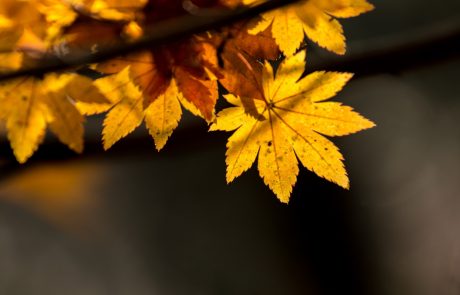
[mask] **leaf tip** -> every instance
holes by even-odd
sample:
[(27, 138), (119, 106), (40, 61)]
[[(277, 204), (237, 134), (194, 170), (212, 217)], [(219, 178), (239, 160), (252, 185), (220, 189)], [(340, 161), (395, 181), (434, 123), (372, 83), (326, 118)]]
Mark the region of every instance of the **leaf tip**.
[(227, 184), (229, 184), (233, 182), (236, 177), (234, 175), (230, 174), (228, 170), (227, 169), (226, 180)]
[(278, 200), (282, 203), (287, 205), (289, 202), (290, 196), (283, 196), (277, 195)]
[(158, 152), (159, 152), (163, 149), (166, 144), (166, 140), (163, 144), (163, 142), (161, 143), (157, 143), (157, 141), (155, 141), (155, 148), (157, 151)]
[(345, 175), (340, 175), (342, 176), (332, 181), (334, 182), (341, 187), (346, 190), (350, 190), (350, 182), (348, 177), (347, 174), (343, 174)]
[(342, 56), (346, 54), (347, 49), (344, 45), (343, 47), (340, 47), (335, 50), (334, 49), (334, 53), (338, 54), (336, 55), (340, 55)]
[(103, 147), (104, 151), (108, 151), (114, 144), (114, 142), (107, 140), (104, 136), (103, 138)]
[(373, 128), (377, 126), (377, 124), (371, 120), (368, 119), (363, 117), (363, 124), (361, 130), (364, 130)]
[(30, 157), (23, 157), (25, 156), (15, 154), (15, 157), (18, 163), (21, 164), (21, 165), (26, 163), (29, 158)]
[(72, 151), (73, 149), (73, 151), (78, 154), (82, 154), (84, 150), (84, 149), (83, 145), (80, 145), (76, 146), (70, 147)]

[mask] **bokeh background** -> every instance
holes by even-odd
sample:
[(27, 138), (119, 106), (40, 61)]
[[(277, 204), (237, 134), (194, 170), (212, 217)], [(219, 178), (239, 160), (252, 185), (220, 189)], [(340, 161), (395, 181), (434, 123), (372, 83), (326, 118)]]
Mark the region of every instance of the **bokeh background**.
[(456, 0), (422, 1), (373, 0), (377, 10), (360, 17), (343, 21), (349, 41), (348, 55), (337, 58), (313, 46), (309, 47), (311, 70), (321, 68), (355, 71), (356, 77), (337, 98), (377, 122), (378, 128), (335, 140), (345, 155), (352, 186), (348, 192), (302, 169), (289, 205), (281, 204), (263, 183), (254, 168), (230, 185), (225, 184), (225, 144), (228, 133), (208, 133), (206, 124), (188, 116), (161, 154), (156, 152), (146, 130), (142, 128), (105, 153), (100, 146), (100, 118), (93, 118), (88, 123), (87, 146), (84, 155), (74, 155), (51, 136), (27, 165), (16, 164), (5, 138), (1, 137), (0, 152), (0, 294), (82, 294), (89, 295), (160, 294), (215, 295), (236, 294), (282, 294), (451, 295), (460, 294), (460, 85), (460, 2)]

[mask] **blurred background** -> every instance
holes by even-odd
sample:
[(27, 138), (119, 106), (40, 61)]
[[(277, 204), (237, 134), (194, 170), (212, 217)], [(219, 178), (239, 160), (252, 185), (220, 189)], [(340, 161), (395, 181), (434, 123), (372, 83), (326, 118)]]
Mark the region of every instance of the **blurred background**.
[(377, 10), (362, 16), (342, 21), (349, 40), (348, 55), (338, 58), (312, 46), (310, 52), (311, 69), (333, 69), (357, 72), (356, 78), (336, 98), (378, 123), (378, 128), (334, 140), (344, 153), (351, 181), (351, 191), (345, 191), (302, 168), (289, 205), (281, 204), (263, 183), (254, 168), (230, 185), (225, 184), (225, 153), (226, 133), (208, 133), (206, 125), (198, 119), (187, 117), (161, 154), (156, 152), (146, 130), (142, 128), (106, 152), (101, 152), (99, 118), (89, 119), (86, 152), (75, 156), (51, 136), (27, 165), (17, 165), (3, 135), (0, 146), (0, 294), (115, 294), (198, 294), (284, 294), (449, 295), (460, 294), (460, 133), (458, 120), (460, 116), (460, 2), (456, 0), (426, 1), (373, 0)]

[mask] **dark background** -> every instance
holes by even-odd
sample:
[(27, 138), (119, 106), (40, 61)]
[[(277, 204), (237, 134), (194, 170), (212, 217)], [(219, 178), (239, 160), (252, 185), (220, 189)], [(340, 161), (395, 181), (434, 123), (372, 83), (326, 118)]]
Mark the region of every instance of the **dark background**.
[(312, 46), (309, 57), (314, 66), (358, 72), (357, 76), (336, 98), (378, 123), (376, 128), (354, 135), (334, 140), (344, 153), (351, 181), (351, 191), (345, 191), (302, 168), (289, 205), (281, 204), (263, 183), (254, 167), (230, 185), (225, 184), (225, 153), (226, 133), (208, 133), (206, 125), (197, 119), (187, 116), (162, 153), (156, 153), (144, 127), (104, 153), (99, 143), (100, 121), (96, 118), (88, 121), (87, 150), (82, 156), (73, 155), (51, 136), (27, 165), (16, 164), (5, 138), (0, 140), (0, 294), (162, 294), (263, 294), (446, 295), (460, 294), (460, 134), (459, 130), (460, 102), (460, 57), (454, 33), (460, 31), (460, 1), (373, 0), (377, 10), (360, 17), (343, 21), (349, 41), (348, 55), (339, 59)]

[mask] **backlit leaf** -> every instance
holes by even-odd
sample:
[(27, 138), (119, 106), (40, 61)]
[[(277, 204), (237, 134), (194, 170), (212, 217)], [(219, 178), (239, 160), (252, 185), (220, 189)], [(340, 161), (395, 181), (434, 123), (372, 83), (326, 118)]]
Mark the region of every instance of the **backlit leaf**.
[(301, 77), (304, 70), (305, 50), (284, 60), (281, 64), (275, 76), (270, 63), (265, 63), (263, 70), (263, 78), (264, 100), (254, 100), (261, 118), (256, 118), (245, 113), (241, 99), (233, 95), (227, 95), (226, 99), (235, 106), (221, 111), (217, 116), (216, 122), (211, 126), (211, 130), (235, 131), (228, 141), (226, 157), (227, 169), (227, 181), (230, 182), (251, 167), (258, 155), (258, 167), (260, 176), (282, 202), (287, 202), (298, 174), (298, 158), (304, 166), (318, 175), (345, 188), (349, 188), (349, 181), (343, 163), (343, 158), (336, 146), (323, 135), (340, 136), (373, 127), (374, 123), (364, 118), (350, 108), (335, 102), (325, 102), (343, 88), (352, 75), (347, 73), (325, 72), (315, 72), (298, 81)]
[(69, 82), (77, 76), (73, 74), (65, 75), (49, 74), (43, 79), (28, 77), (18, 79), (4, 82), (0, 85), (0, 118), (6, 122), (7, 134), (16, 158), (20, 163), (24, 163), (36, 150), (44, 137), (47, 125), (49, 126), (52, 132), (56, 134), (59, 140), (73, 150), (80, 153), (83, 149), (83, 117), (70, 99), (66, 91), (66, 87)]
[[(372, 10), (374, 7), (365, 0), (307, 0), (287, 7), (265, 13), (261, 17), (263, 18), (249, 32), (256, 34), (266, 29), (272, 24), (272, 34), (283, 53), (289, 56), (294, 54), (301, 44), (304, 38), (304, 32), (308, 38), (327, 49), (338, 54), (344, 54), (346, 50), (345, 38), (341, 24), (334, 18), (346, 18), (353, 17)], [(259, 0), (244, 0), (244, 3), (251, 5)]]

